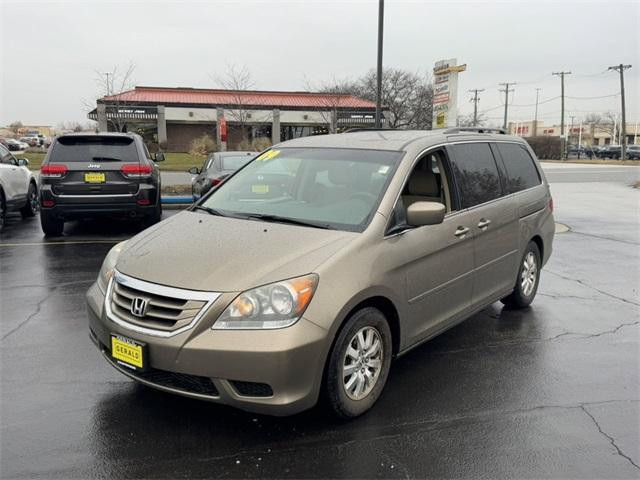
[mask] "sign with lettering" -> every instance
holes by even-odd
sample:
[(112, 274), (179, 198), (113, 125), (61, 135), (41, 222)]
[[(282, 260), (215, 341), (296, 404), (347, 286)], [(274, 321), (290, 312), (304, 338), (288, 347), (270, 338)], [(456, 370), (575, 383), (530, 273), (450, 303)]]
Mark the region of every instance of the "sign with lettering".
[(457, 65), (457, 59), (453, 58), (436, 62), (434, 69), (433, 128), (444, 128), (456, 126), (458, 83), (458, 73), (466, 70), (466, 65)]

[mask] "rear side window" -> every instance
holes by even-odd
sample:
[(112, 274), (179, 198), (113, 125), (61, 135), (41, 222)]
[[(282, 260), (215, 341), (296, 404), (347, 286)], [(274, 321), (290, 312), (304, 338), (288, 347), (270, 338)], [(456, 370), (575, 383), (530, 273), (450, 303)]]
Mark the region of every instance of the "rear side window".
[(247, 154), (240, 156), (228, 156), (222, 157), (222, 170), (230, 170), (234, 171), (239, 169), (252, 160), (253, 156)]
[(507, 175), (505, 188), (507, 193), (513, 193), (537, 186), (542, 182), (533, 159), (527, 150), (522, 146), (517, 144), (503, 143), (496, 143), (497, 147), (503, 160)]
[(468, 208), (499, 198), (502, 194), (500, 178), (493, 154), (488, 143), (453, 144), (452, 149), (454, 154), (451, 160), (453, 170), (457, 183), (461, 199), (462, 208)]
[(136, 147), (132, 138), (126, 137), (72, 136), (59, 138), (53, 147), (50, 156), (50, 162), (105, 162), (109, 161), (126, 162), (138, 162), (138, 156)]

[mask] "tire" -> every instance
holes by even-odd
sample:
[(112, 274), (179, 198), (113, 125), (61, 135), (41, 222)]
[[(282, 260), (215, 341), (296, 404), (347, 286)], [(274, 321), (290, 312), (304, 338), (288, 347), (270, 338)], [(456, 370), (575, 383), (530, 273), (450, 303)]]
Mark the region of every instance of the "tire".
[(49, 214), (43, 211), (40, 215), (41, 226), (45, 236), (61, 236), (64, 228), (64, 221), (60, 219), (56, 218)]
[[(324, 391), (328, 404), (337, 416), (344, 419), (357, 417), (370, 409), (377, 401), (386, 383), (392, 358), (392, 337), (390, 327), (384, 315), (377, 308), (367, 307), (356, 312), (348, 320), (338, 335), (329, 357), (325, 379)], [(374, 353), (364, 356), (360, 355), (368, 346), (369, 350), (376, 345), (376, 339), (379, 347)], [(348, 376), (344, 376), (344, 369), (354, 366), (355, 372)], [(375, 379), (372, 384), (365, 381), (364, 371)], [(353, 355), (347, 355), (348, 350), (353, 351)], [(357, 337), (362, 334), (360, 344)], [(374, 368), (379, 362), (379, 369)]]
[(4, 194), (4, 193), (1, 188), (0, 191), (0, 231), (3, 229), (6, 221), (6, 217), (7, 211), (5, 199)]
[(158, 204), (152, 213), (143, 218), (142, 223), (142, 228), (147, 228), (157, 223), (161, 220), (162, 212), (162, 206), (160, 201), (158, 201)]
[(34, 217), (39, 209), (39, 203), (37, 187), (34, 183), (30, 183), (27, 196), (27, 203), (19, 210), (23, 218)]
[(530, 241), (521, 260), (515, 287), (512, 293), (500, 300), (508, 308), (520, 309), (528, 307), (534, 299), (537, 292), (540, 278), (541, 262), (540, 250), (535, 242)]

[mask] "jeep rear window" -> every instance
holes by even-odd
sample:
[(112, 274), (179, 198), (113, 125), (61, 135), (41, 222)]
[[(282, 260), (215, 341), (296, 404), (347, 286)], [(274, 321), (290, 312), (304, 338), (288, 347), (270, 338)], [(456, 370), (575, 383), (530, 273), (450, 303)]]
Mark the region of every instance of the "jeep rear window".
[(53, 147), (49, 159), (50, 162), (86, 162), (107, 161), (138, 162), (138, 156), (136, 147), (132, 138), (126, 137), (75, 136), (60, 137)]

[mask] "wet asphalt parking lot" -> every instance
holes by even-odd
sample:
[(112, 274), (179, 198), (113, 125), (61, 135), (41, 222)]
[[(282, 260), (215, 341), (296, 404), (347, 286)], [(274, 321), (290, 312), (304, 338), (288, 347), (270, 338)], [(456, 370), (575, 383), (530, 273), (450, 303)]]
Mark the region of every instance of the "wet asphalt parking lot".
[(87, 335), (84, 293), (95, 279), (105, 253), (116, 242), (137, 232), (136, 226), (107, 222), (69, 224), (63, 238), (44, 240), (38, 219), (11, 218), (0, 240), (0, 475), (4, 478), (276, 477), (479, 478), (640, 478), (640, 433), (640, 191), (628, 185), (638, 178), (638, 168), (582, 167), (544, 166), (552, 185), (557, 220), (571, 229), (556, 236), (553, 256), (543, 271), (537, 299), (528, 311), (508, 311), (498, 303), (395, 361), (385, 392), (376, 407), (363, 417), (344, 423), (333, 419), (320, 407), (289, 418), (266, 417), (159, 392), (137, 385), (105, 363)]

